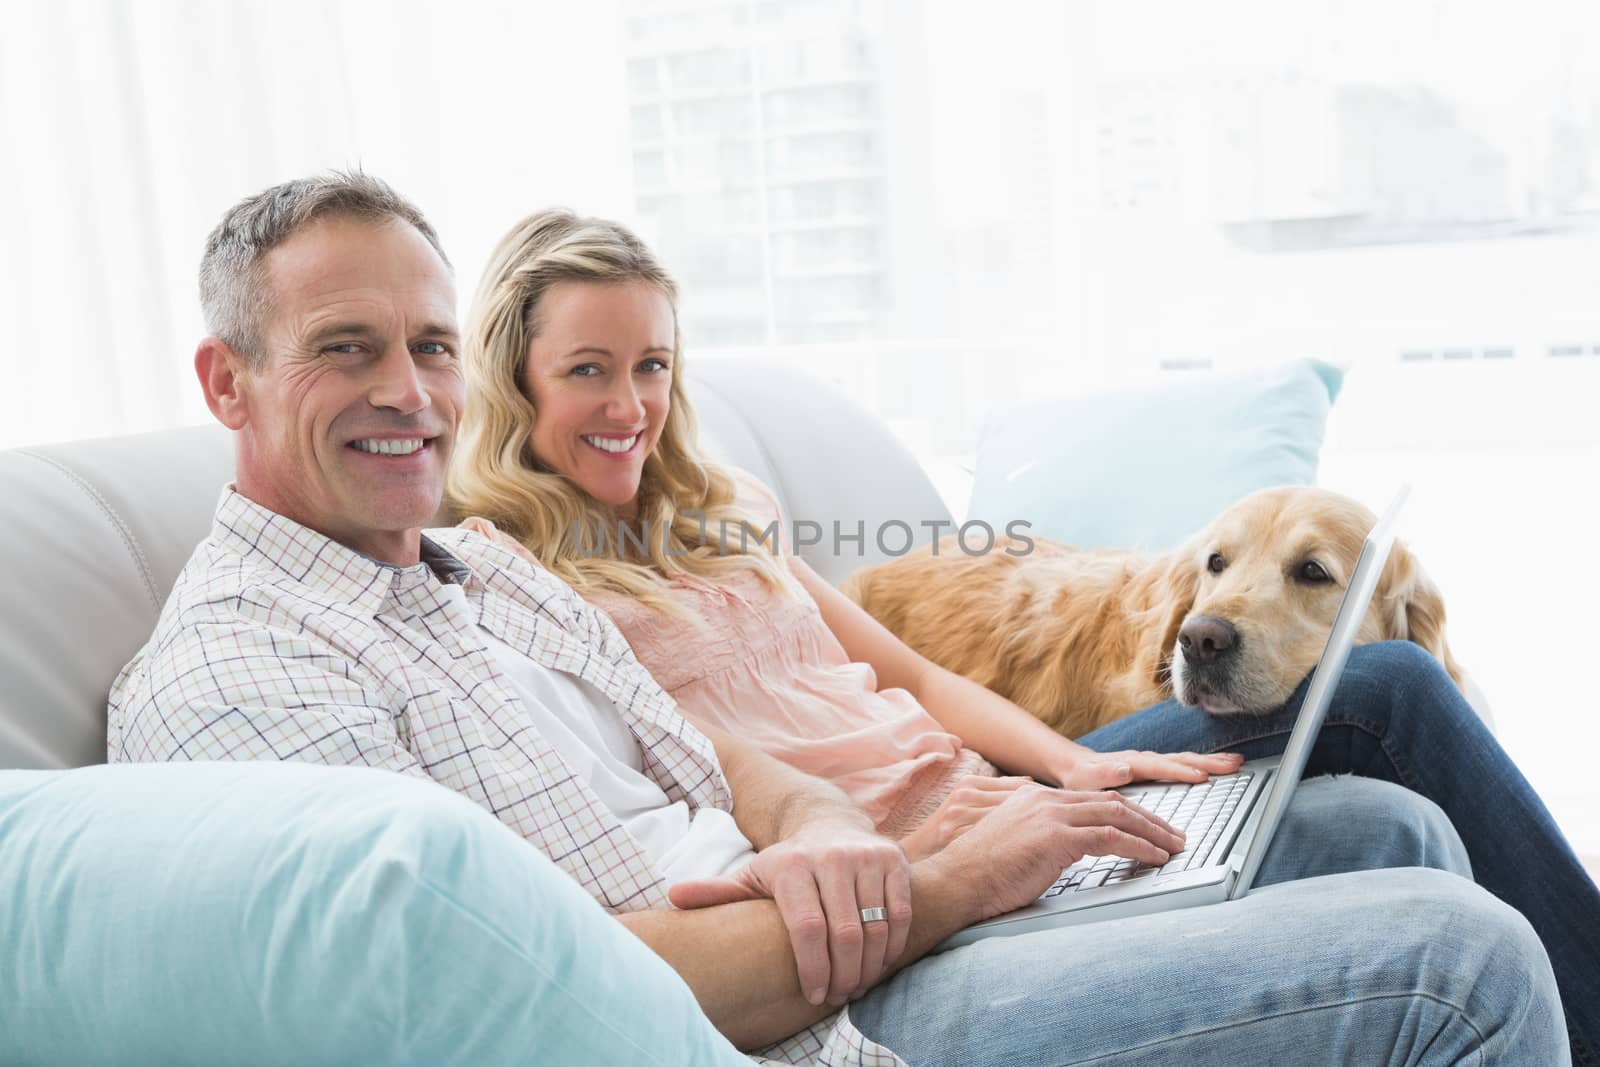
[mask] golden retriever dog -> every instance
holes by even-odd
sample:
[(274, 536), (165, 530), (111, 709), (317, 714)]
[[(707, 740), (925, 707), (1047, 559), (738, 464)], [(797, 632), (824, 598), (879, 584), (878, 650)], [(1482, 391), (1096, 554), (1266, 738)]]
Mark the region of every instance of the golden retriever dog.
[[(998, 692), (1068, 737), (1076, 737), (1150, 704), (1172, 698), (1214, 714), (1261, 713), (1281, 706), (1319, 659), (1374, 514), (1351, 498), (1317, 488), (1284, 487), (1257, 491), (1231, 507), (1181, 547), (1160, 557), (1115, 550), (1080, 550), (1035, 539), (1031, 553), (1025, 541), (999, 537), (990, 553), (968, 556), (951, 535), (937, 549), (860, 570), (842, 585), (843, 591), (923, 657)], [(1358, 644), (1399, 638), (1417, 643), (1438, 659), (1460, 687), (1465, 680), (1445, 641), (1445, 610), (1439, 592), (1406, 546), (1395, 543), (1359, 632)]]

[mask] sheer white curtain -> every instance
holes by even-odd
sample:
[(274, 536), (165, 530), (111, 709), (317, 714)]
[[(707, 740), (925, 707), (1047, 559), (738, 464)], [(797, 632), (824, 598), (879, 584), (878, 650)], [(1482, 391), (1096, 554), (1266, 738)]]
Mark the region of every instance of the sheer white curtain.
[(191, 0), (24, 0), (0, 4), (0, 309), (9, 339), (0, 352), (0, 447), (150, 429), (207, 419), (189, 364), (201, 330), (195, 276), (205, 237), (229, 203), (280, 180), (332, 167), (363, 166), (414, 199), (438, 228), (456, 267), (463, 306), (495, 238), (523, 214), (558, 201), (587, 212), (623, 215), (632, 209), (616, 5), (236, 2)]

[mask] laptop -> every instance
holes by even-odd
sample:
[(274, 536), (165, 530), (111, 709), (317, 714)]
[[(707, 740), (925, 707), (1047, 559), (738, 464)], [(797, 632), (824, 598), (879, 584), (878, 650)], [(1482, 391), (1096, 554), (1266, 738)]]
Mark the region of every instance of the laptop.
[(1118, 790), (1186, 834), (1186, 848), (1158, 867), (1115, 856), (1086, 856), (1070, 867), (1035, 903), (961, 930), (937, 947), (940, 951), (996, 936), (1009, 936), (1047, 928), (1141, 915), (1241, 898), (1248, 893), (1299, 781), (1395, 537), (1396, 521), (1411, 488), (1404, 484), (1367, 536), (1283, 754), (1243, 763), (1237, 772), (1196, 784), (1145, 782)]

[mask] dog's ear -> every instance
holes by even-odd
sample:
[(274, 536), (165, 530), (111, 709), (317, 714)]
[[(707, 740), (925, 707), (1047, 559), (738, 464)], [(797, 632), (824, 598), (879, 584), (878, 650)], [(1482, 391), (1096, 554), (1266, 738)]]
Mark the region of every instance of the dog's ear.
[(1439, 589), (1423, 570), (1415, 555), (1403, 543), (1396, 541), (1379, 585), (1385, 639), (1410, 640), (1422, 647), (1442, 663), (1459, 688), (1463, 683), (1463, 672), (1450, 651), (1445, 635), (1445, 609)]
[(1188, 550), (1187, 546), (1172, 555), (1158, 572), (1154, 612), (1159, 613), (1155, 622), (1161, 639), (1155, 654), (1153, 682), (1157, 687), (1165, 687), (1171, 683), (1170, 660), (1181, 626), (1193, 608), (1198, 590), (1200, 571), (1194, 552)]

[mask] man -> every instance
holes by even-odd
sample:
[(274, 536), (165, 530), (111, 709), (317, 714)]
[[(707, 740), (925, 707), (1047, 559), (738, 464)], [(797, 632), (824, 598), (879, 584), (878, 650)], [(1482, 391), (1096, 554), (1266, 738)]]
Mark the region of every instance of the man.
[[(212, 531), (181, 574), (151, 641), (116, 680), (109, 705), (108, 759), (290, 759), (377, 766), (437, 782), (473, 798), (554, 860), (685, 978), (712, 1022), (744, 1049), (791, 1038), (772, 1054), (857, 1062), (890, 1049), (909, 1058), (1006, 1063), (1066, 1055), (1195, 1058), (1319, 1042), (1331, 1058), (1364, 1060), (1412, 1043), (1433, 1063), (1474, 1052), (1558, 1063), (1559, 1006), (1543, 952), (1520, 918), (1465, 881), (1439, 872), (1374, 872), (1279, 887), (1201, 916), (1195, 933), (1163, 916), (989, 942), (913, 964), (956, 929), (1031, 901), (1080, 855), (1113, 853), (1161, 863), (1183, 840), (1161, 821), (1113, 795), (1023, 788), (936, 855), (913, 865), (837, 792), (723, 735), (708, 737), (680, 718), (607, 620), (546, 572), (464, 530), (421, 531), (437, 509), (463, 397), (451, 269), (427, 220), (380, 182), (357, 174), (285, 183), (234, 206), (211, 235), (201, 267), (201, 293), (210, 332), (194, 360), (211, 412), (237, 434), (236, 482), (222, 493)], [(1161, 979), (1202, 963), (1229, 971), (1228, 982), (1199, 986), (1175, 1005)], [(1301, 877), (1374, 861), (1370, 849), (1299, 863)], [(1440, 841), (1395, 840), (1376, 863), (1415, 863)], [(1292, 969), (1261, 958), (1263, 948), (1297, 953)], [(1283, 1017), (1263, 1039), (1250, 1022)], [(1343, 1020), (1361, 1003), (1361, 1027)]]

